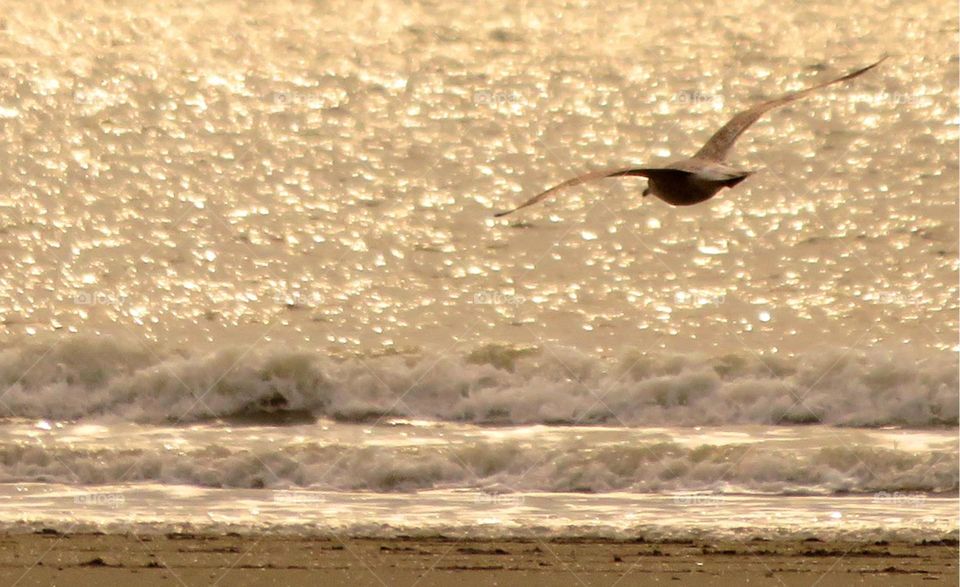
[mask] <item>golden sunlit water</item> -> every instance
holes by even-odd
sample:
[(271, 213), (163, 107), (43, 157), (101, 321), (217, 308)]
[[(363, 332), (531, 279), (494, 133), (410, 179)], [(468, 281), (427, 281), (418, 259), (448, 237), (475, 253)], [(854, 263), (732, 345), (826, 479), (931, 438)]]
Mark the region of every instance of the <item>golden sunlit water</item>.
[[(753, 2), (624, 10), (612, 5), (515, 3), (469, 7), (359, 3), (278, 3), (256, 8), (169, 2), (131, 10), (99, 3), (44, 9), (13, 5), (4, 18), (3, 140), (5, 144), (2, 309), (6, 336), (106, 333), (204, 349), (256, 338), (353, 353), (478, 341), (536, 345), (547, 342), (614, 354), (625, 346), (681, 351), (739, 348), (797, 353), (822, 340), (862, 348), (903, 346), (930, 351), (954, 348), (957, 325), (957, 136), (955, 21), (940, 3), (869, 3), (846, 11), (840, 30), (811, 26), (840, 10), (824, 1), (766, 13), (762, 29), (743, 17), (757, 8)], [(761, 172), (701, 207), (675, 208), (639, 197), (643, 179), (607, 181), (578, 188), (545, 205), (499, 221), (489, 215), (583, 169), (688, 156), (732, 114), (750, 103), (868, 63), (884, 53), (892, 58), (868, 75), (766, 116), (742, 138), (732, 160)], [(715, 13), (711, 28), (689, 35), (704, 10)]]

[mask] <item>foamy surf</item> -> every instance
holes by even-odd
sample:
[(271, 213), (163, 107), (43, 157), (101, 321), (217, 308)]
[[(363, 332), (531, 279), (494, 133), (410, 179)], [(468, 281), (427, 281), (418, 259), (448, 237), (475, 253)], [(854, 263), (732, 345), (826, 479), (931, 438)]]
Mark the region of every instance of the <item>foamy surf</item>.
[(225, 420), (279, 423), (327, 418), (345, 422), (373, 422), (388, 418), (407, 418), (506, 426), (535, 424), (636, 426), (754, 424), (823, 424), (859, 427), (900, 426), (923, 428), (958, 424), (958, 365), (955, 353), (921, 357), (882, 351), (863, 352), (829, 348), (794, 356), (761, 356), (742, 351), (721, 356), (653, 354), (627, 350), (607, 359), (564, 348), (480, 347), (465, 353), (412, 352), (398, 355), (338, 357), (316, 350), (230, 348), (207, 354), (159, 352), (134, 343), (98, 338), (75, 338), (49, 346), (36, 343), (10, 347), (0, 353), (0, 379), (6, 391), (2, 399), (10, 413), (27, 418), (55, 420), (104, 420), (162, 424)]
[(65, 485), (0, 486), (0, 527), (10, 532), (134, 532), (138, 535), (173, 532), (186, 536), (192, 532), (276, 533), (303, 536), (396, 538), (401, 537), (443, 537), (457, 539), (606, 539), (634, 541), (723, 540), (851, 540), (861, 544), (868, 541), (957, 541), (956, 500), (912, 494), (884, 496), (785, 496), (692, 494), (640, 495), (629, 493), (588, 495), (536, 492), (494, 496), (474, 491), (437, 490), (414, 494), (328, 493), (306, 491), (220, 490), (164, 485), (108, 486), (85, 490)]
[(0, 483), (53, 482), (88, 486), (139, 483), (183, 485), (214, 488), (339, 491), (410, 492), (437, 489), (467, 489), (495, 494), (538, 491), (558, 493), (691, 492), (802, 495), (903, 493), (956, 494), (958, 487), (958, 439), (951, 431), (931, 431), (838, 429), (824, 426), (691, 428), (537, 427), (489, 428), (450, 423), (375, 427), (331, 422), (283, 427), (228, 427), (207, 425), (184, 427), (124, 425), (110, 426), (10, 422), (3, 426), (4, 440), (0, 442)]
[(446, 422), (391, 420), (376, 426), (329, 421), (287, 426), (228, 426), (221, 424), (178, 426), (9, 421), (0, 427), (0, 528), (7, 531), (200, 532), (268, 532), (281, 534), (396, 538), (405, 536), (492, 539), (540, 539), (584, 537), (623, 540), (753, 539), (890, 540), (955, 540), (957, 535), (958, 441), (953, 431), (837, 428), (821, 425), (627, 428), (555, 426), (484, 427)]

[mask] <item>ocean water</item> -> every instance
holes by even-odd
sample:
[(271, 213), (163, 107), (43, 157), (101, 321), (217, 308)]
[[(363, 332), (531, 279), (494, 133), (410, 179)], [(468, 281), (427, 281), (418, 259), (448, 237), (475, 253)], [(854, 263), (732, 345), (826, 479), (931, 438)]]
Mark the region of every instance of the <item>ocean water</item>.
[[(210, 5), (173, 1), (128, 8), (107, 2), (9, 5), (0, 23), (2, 180), (0, 199), (0, 527), (158, 531), (188, 528), (392, 535), (408, 534), (664, 536), (715, 535), (941, 537), (958, 533), (958, 94), (957, 9), (934, 2), (786, 3), (773, 13), (752, 0), (643, 6), (582, 2), (504, 3), (280, 2), (263, 5)], [(885, 53), (891, 57), (874, 72), (767, 115), (741, 138), (731, 160), (758, 172), (738, 187), (694, 208), (673, 208), (640, 196), (644, 180), (614, 180), (582, 186), (514, 216), (496, 220), (491, 214), (576, 173), (601, 167), (661, 162), (689, 155), (738, 108), (866, 65)]]

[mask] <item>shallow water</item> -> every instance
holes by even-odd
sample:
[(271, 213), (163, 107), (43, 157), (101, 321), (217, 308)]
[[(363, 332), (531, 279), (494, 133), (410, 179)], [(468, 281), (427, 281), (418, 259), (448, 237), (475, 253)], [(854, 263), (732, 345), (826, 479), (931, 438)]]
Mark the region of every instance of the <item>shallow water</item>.
[(953, 430), (927, 431), (840, 429), (826, 426), (689, 428), (533, 427), (488, 428), (432, 422), (393, 421), (386, 425), (370, 426), (329, 422), (284, 427), (203, 425), (180, 427), (87, 424), (7, 423), (0, 451), (0, 526), (11, 529), (179, 531), (183, 530), (339, 533), (353, 536), (450, 535), (469, 537), (592, 536), (670, 539), (710, 536), (719, 538), (802, 537), (916, 540), (956, 533), (958, 440)]
[(26, 486), (0, 488), (0, 518), (7, 528), (24, 531), (53, 526), (68, 532), (97, 530), (134, 531), (145, 533), (200, 530), (218, 532), (257, 530), (284, 533), (385, 537), (412, 536), (479, 538), (513, 538), (596, 537), (629, 539), (641, 536), (651, 540), (776, 538), (789, 539), (919, 540), (956, 534), (956, 499), (931, 497), (920, 494), (893, 494), (876, 497), (718, 496), (706, 494), (638, 495), (630, 492), (598, 495), (533, 493), (493, 495), (469, 491), (431, 491), (414, 494), (324, 493), (305, 491), (219, 490), (164, 485), (106, 486), (87, 491), (60, 485)]

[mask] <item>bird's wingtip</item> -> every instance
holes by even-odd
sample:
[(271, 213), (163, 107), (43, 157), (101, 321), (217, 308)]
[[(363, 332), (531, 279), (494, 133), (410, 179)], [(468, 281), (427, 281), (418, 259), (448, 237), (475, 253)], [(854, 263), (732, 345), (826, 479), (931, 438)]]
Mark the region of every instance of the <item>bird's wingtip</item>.
[(497, 218), (505, 216), (511, 213), (513, 211), (501, 211), (503, 212), (498, 212), (493, 215), (493, 217)]
[(864, 71), (872, 69), (878, 66), (889, 58), (891, 56), (887, 53), (883, 53), (879, 59), (864, 68)]
[(849, 73), (836, 81), (843, 81), (855, 78), (875, 68), (885, 61), (890, 55), (885, 54), (878, 60), (872, 63)]

